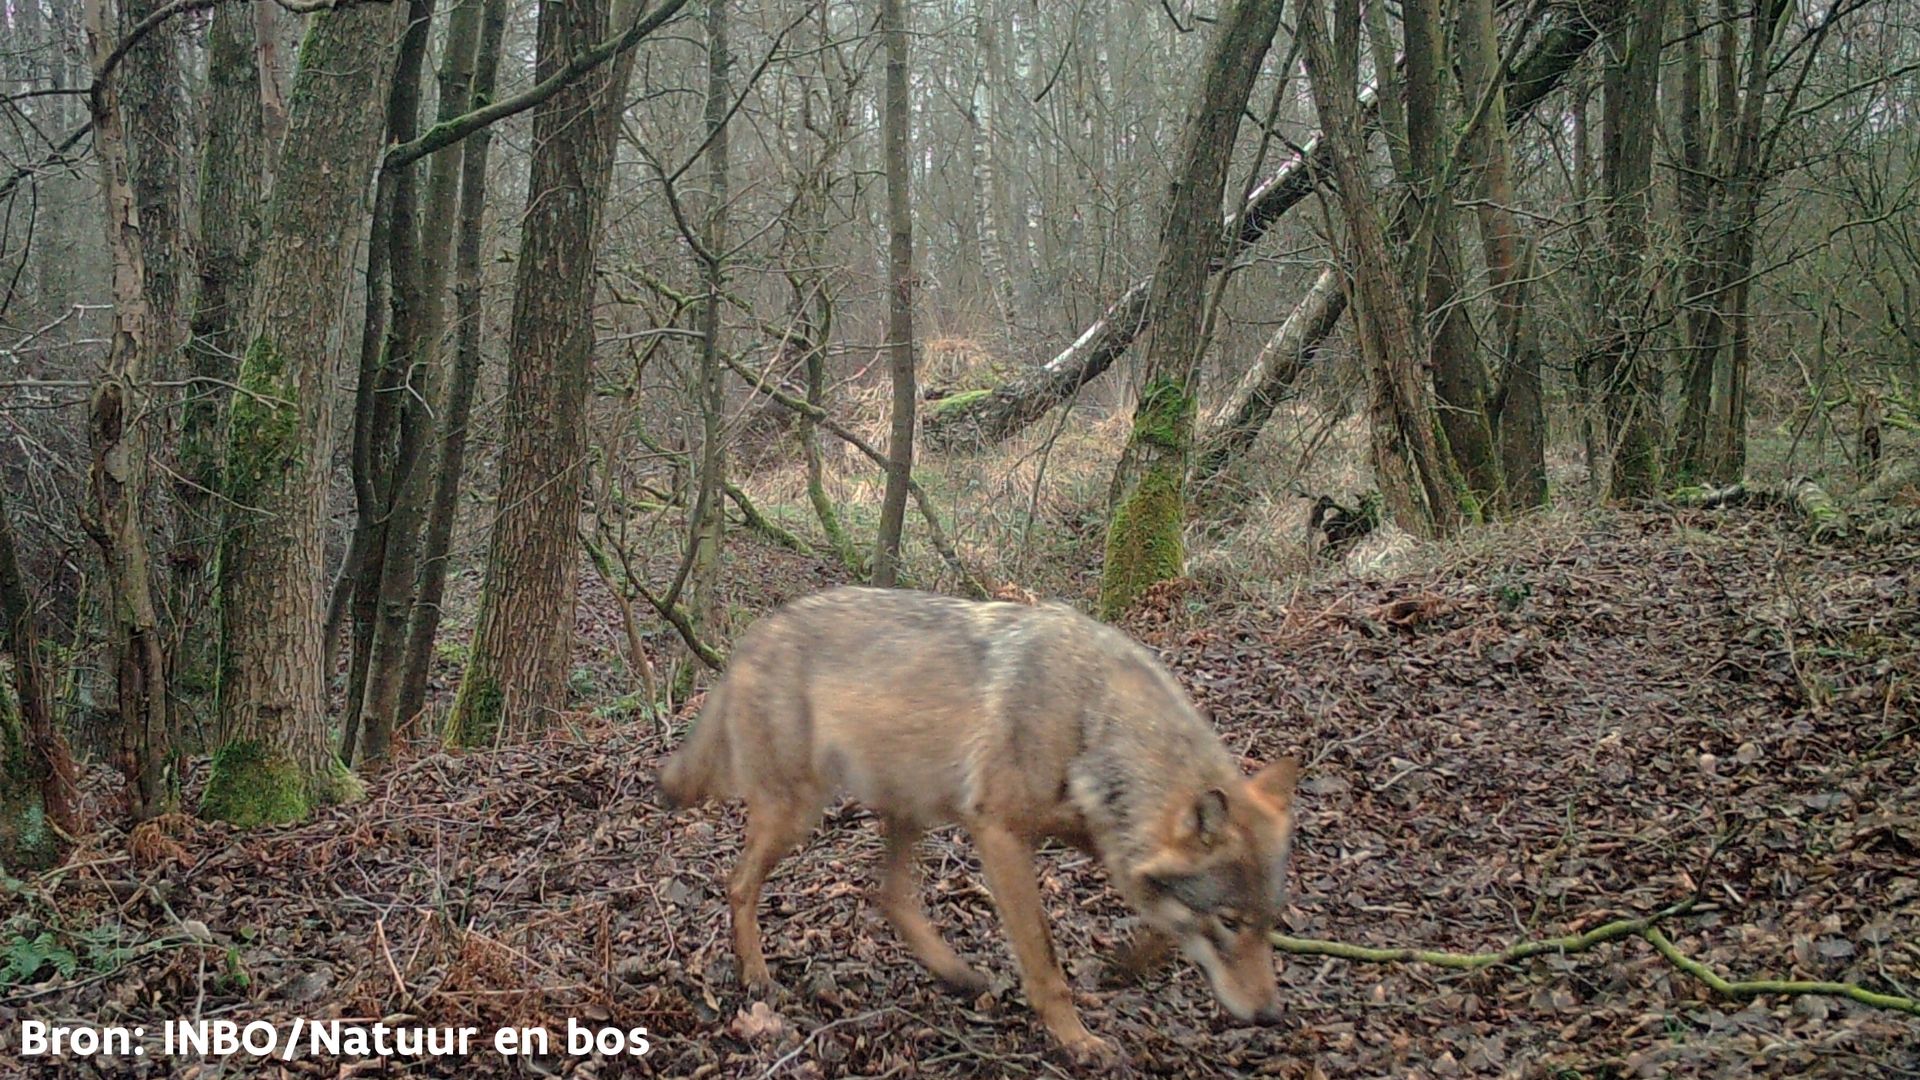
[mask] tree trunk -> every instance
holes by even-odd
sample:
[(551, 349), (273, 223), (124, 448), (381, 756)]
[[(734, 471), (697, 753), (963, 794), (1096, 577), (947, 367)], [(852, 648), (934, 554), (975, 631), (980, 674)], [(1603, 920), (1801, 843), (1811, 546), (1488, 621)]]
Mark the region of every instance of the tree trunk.
[(1183, 574), (1186, 477), (1192, 445), (1199, 363), (1210, 330), (1205, 293), (1213, 263), (1221, 254), (1220, 206), (1242, 114), (1282, 16), (1283, 0), (1238, 0), (1222, 14), (1205, 62), (1163, 219), (1149, 308), (1153, 328), (1130, 436), (1113, 476), (1099, 603), (1103, 617), (1114, 618), (1125, 612), (1151, 585)]
[[(146, 287), (145, 238), (132, 179), (115, 73), (98, 78), (90, 98), (95, 148), (100, 167), (107, 241), (112, 261), (114, 320), (104, 373), (92, 396), (89, 431), (92, 454), (85, 526), (101, 552), (110, 607), (110, 649), (116, 677), (116, 763), (128, 782), (127, 803), (132, 816), (138, 821), (166, 812), (174, 801), (169, 789), (172, 731), (166, 682), (167, 665), (154, 595), (148, 540), (149, 513), (145, 508), (148, 484), (149, 389), (155, 344)], [(88, 43), (96, 70), (102, 70), (112, 49), (102, 0), (88, 0), (85, 12)]]
[[(1771, 140), (1763, 147), (1762, 120), (1777, 39), (1793, 6), (1786, 0), (1753, 0), (1750, 9), (1746, 84), (1739, 109), (1737, 130), (1731, 142), (1726, 207), (1728, 212), (1720, 288), (1726, 293), (1727, 387), (1720, 424), (1722, 437), (1717, 472), (1722, 479), (1736, 479), (1744, 474), (1746, 455), (1747, 384), (1752, 342), (1750, 301), (1757, 220), (1766, 175), (1771, 167)], [(1797, 80), (1782, 106), (1782, 117), (1790, 116), (1805, 81)], [(1809, 48), (1806, 63), (1811, 63), (1833, 21), (1829, 16)]]
[[(730, 104), (727, 0), (708, 0), (706, 21), (708, 77), (704, 114), (707, 143), (707, 193), (701, 240), (706, 289), (700, 305), (700, 362), (689, 390), (701, 424), (694, 482), (697, 486), (689, 521), (690, 562), (686, 579), (688, 623), (694, 636), (706, 642), (724, 631), (718, 581), (725, 531), (726, 450), (722, 425), (725, 406), (724, 342), (721, 314), (727, 283), (726, 249), (730, 171), (727, 117)], [(682, 672), (690, 679), (700, 658), (690, 650), (683, 658)], [(679, 598), (669, 596), (669, 608)]]
[[(414, 605), (408, 632), (403, 686), (397, 716), (404, 719), (419, 715), (424, 705), (443, 599), (452, 532), (462, 485), (469, 422), (480, 369), (483, 329), (481, 311), (481, 259), (491, 127), (478, 130), (462, 143), (454, 279), (456, 353), (443, 404), (433, 490), (424, 537)], [(494, 95), (506, 15), (506, 0), (485, 0), (469, 101), (476, 109)]]
[[(418, 538), (400, 533), (402, 524), (418, 525), (418, 517), (400, 522), (394, 512), (424, 437), (417, 397), (425, 388), (415, 385), (421, 340), (419, 321), (422, 314), (418, 186), (413, 168), (382, 170), (378, 180), (375, 227), (369, 239), (368, 306), (355, 414), (356, 538), (361, 561), (354, 567), (352, 655), (340, 758), (351, 766), (364, 727), (365, 756), (377, 766), (387, 755), (392, 730), (390, 711), (398, 692), (397, 681), (388, 683), (387, 707), (370, 713), (367, 694), (377, 660), (373, 654), (384, 625), (390, 667), (403, 645), (410, 605), (411, 565), (388, 571), (388, 559)], [(409, 0), (407, 30), (401, 41), (386, 113), (389, 144), (406, 143), (416, 136), (433, 0)], [(384, 266), (384, 289), (373, 267)], [(363, 382), (370, 374), (377, 380), (370, 390)], [(384, 291), (385, 319), (377, 310)], [(386, 259), (374, 256), (384, 244)]]
[(1356, 0), (1337, 0), (1335, 34), (1330, 41), (1322, 22), (1321, 0), (1304, 0), (1299, 9), (1299, 29), (1313, 95), (1330, 148), (1331, 169), (1348, 229), (1353, 269), (1352, 297), (1357, 335), (1370, 383), (1370, 422), (1375, 477), (1389, 516), (1416, 536), (1451, 531), (1470, 515), (1462, 512), (1460, 482), (1437, 435), (1432, 388), (1423, 371), (1429, 344), (1387, 245), (1386, 232), (1364, 164), (1364, 144), (1357, 104), (1352, 97), (1357, 65), (1358, 13)]
[(1211, 484), (1251, 447), (1279, 403), (1290, 396), (1292, 386), (1311, 363), (1347, 308), (1346, 284), (1338, 268), (1330, 265), (1322, 271), (1309, 291), (1265, 345), (1228, 400), (1199, 438), (1192, 481), (1197, 488)]
[(75, 816), (75, 768), (53, 724), (50, 693), (33, 619), (33, 607), (19, 563), (4, 490), (0, 488), (0, 649), (12, 655), (13, 696), (0, 693), (0, 865), (17, 874), (55, 864), (65, 847), (53, 825), (71, 835), (82, 831)]
[(360, 226), (362, 201), (384, 131), (380, 103), (393, 66), (392, 51), (366, 44), (398, 40), (407, 12), (397, 4), (366, 4), (312, 14), (296, 77), (286, 135), (266, 216), (257, 277), (260, 298), (229, 419), (224, 525), (219, 566), (222, 648), (219, 687), (220, 738), (201, 809), (204, 815), (246, 825), (302, 819), (314, 803), (350, 795), (353, 785), (325, 737), (326, 696), (322, 670), (323, 534), (332, 440), (336, 323)]
[(972, 139), (972, 176), (974, 212), (977, 223), (980, 266), (984, 283), (993, 296), (1003, 332), (1012, 335), (1017, 324), (1015, 290), (1006, 249), (996, 185), (1003, 182), (994, 167), (996, 132), (997, 57), (995, 15), (989, 3), (982, 3), (974, 13), (976, 65), (971, 91), (969, 119)]
[[(361, 711), (365, 728), (365, 759), (375, 768), (385, 761), (397, 725), (405, 675), (404, 658), (413, 609), (424, 525), (429, 512), (431, 480), (422, 458), (430, 451), (433, 429), (431, 402), (438, 400), (440, 334), (444, 321), (444, 291), (456, 192), (458, 152), (450, 147), (431, 158), (427, 188), (421, 201), (410, 182), (399, 189), (394, 220), (393, 311), (387, 348), (390, 366), (398, 373), (402, 396), (396, 446), (392, 461), (375, 620)], [(480, 9), (469, 2), (451, 10), (440, 82), (439, 122), (445, 122), (460, 114), (468, 97)], [(415, 25), (424, 25), (427, 13), (423, 9)], [(430, 9), (430, 1), (415, 0), (418, 6)]]
[[(176, 18), (156, 25), (125, 57), (119, 77), (123, 78), (130, 173), (138, 215), (144, 266), (143, 280), (148, 304), (148, 333), (152, 355), (163, 374), (172, 366), (172, 355), (185, 341), (187, 331), (182, 283), (185, 270), (185, 230), (180, 216), (184, 205), (180, 155), (186, 151), (179, 55), (180, 35)], [(121, 34), (164, 6), (164, 0), (126, 0), (121, 20)]]
[[(932, 403), (922, 433), (930, 447), (947, 448), (979, 442), (996, 442), (1012, 437), (1106, 371), (1149, 326), (1150, 279), (1133, 282), (1073, 343), (1052, 358), (994, 387), (965, 391)], [(1606, 0), (1554, 9), (1558, 20), (1520, 62), (1506, 73), (1506, 123), (1510, 130), (1562, 81), (1597, 38), (1636, 9), (1624, 0)], [(1321, 133), (1303, 143), (1300, 155), (1283, 165), (1252, 192), (1238, 217), (1239, 229), (1232, 248), (1222, 250), (1223, 261), (1261, 238), (1330, 173), (1329, 145)], [(1362, 94), (1365, 115), (1374, 114), (1373, 94)]]
[(871, 576), (872, 585), (891, 588), (897, 581), (904, 518), (912, 466), (917, 401), (913, 309), (914, 291), (912, 222), (909, 187), (912, 159), (907, 73), (908, 31), (903, 0), (881, 0), (881, 28), (887, 52), (884, 123), (889, 233), (889, 292), (888, 349), (892, 399), (887, 474)]
[(1468, 309), (1459, 294), (1461, 261), (1454, 203), (1448, 180), (1455, 131), (1443, 115), (1449, 67), (1442, 53), (1443, 32), (1440, 0), (1408, 0), (1403, 6), (1409, 172), (1405, 176), (1411, 218), (1420, 222), (1411, 233), (1409, 279), (1431, 331), (1431, 370), (1446, 447), (1468, 486), (1474, 515), (1498, 498), (1503, 486), (1490, 420), (1490, 392), (1486, 368), (1475, 345)]
[(1720, 350), (1721, 332), (1713, 253), (1719, 249), (1712, 237), (1715, 188), (1709, 174), (1703, 95), (1704, 78), (1702, 0), (1689, 0), (1684, 33), (1679, 131), (1681, 166), (1676, 180), (1682, 227), (1687, 235), (1682, 321), (1686, 342), (1681, 416), (1677, 427), (1673, 457), (1675, 479), (1682, 484), (1694, 484), (1707, 477), (1714, 377)]
[(1656, 494), (1660, 480), (1660, 427), (1659, 370), (1643, 341), (1645, 333), (1640, 316), (1646, 291), (1642, 276), (1648, 243), (1647, 226), (1660, 54), (1666, 0), (1652, 0), (1632, 25), (1616, 31), (1615, 61), (1608, 67), (1604, 90), (1604, 146), (1611, 289), (1607, 301), (1608, 331), (1597, 367), (1603, 383), (1608, 436), (1614, 453), (1608, 492), (1613, 499), (1645, 498)]
[(174, 689), (201, 695), (214, 687), (210, 593), (219, 514), (213, 495), (219, 489), (224, 415), (236, 367), (232, 359), (242, 353), (265, 177), (260, 74), (255, 62), (254, 13), (242, 5), (216, 6), (207, 31), (207, 119), (200, 178), (198, 267), (199, 290), (191, 321), (187, 359), (192, 385), (184, 410), (179, 454), (181, 478), (175, 488), (183, 529), (180, 565), (192, 581), (181, 583), (174, 616), (178, 624)]
[[(629, 63), (597, 67), (534, 108), (531, 170), (511, 319), (509, 380), (496, 519), (492, 531), (472, 653), (449, 719), (449, 735), (460, 746), (485, 746), (504, 736), (542, 730), (564, 702), (566, 644), (570, 643), (579, 558), (578, 531), (586, 457), (586, 414), (594, 337), (591, 313), (593, 274)], [(536, 80), (558, 73), (571, 56), (607, 36), (607, 0), (542, 5), (536, 33)]]
[(1461, 0), (1458, 33), (1462, 106), (1468, 117), (1467, 159), (1475, 174), (1473, 190), (1498, 339), (1501, 379), (1492, 400), (1502, 482), (1497, 507), (1506, 513), (1545, 505), (1548, 494), (1544, 455), (1545, 421), (1541, 379), (1541, 355), (1526, 324), (1525, 285), (1528, 270), (1521, 256), (1523, 242), (1514, 207), (1515, 195), (1509, 164), (1508, 132), (1502, 124), (1472, 121), (1475, 111), (1484, 107), (1487, 116), (1504, 116), (1506, 109), (1497, 30), (1492, 0)]

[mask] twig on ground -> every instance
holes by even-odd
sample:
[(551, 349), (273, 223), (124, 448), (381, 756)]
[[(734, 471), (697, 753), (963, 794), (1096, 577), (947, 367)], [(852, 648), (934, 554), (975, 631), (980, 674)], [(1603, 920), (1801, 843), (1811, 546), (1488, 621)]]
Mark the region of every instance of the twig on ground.
[(1562, 955), (1589, 951), (1602, 944), (1636, 937), (1647, 941), (1667, 961), (1724, 998), (1746, 1000), (1767, 995), (1843, 997), (1868, 1006), (1920, 1016), (1920, 1000), (1871, 990), (1852, 983), (1802, 980), (1730, 980), (1681, 952), (1657, 926), (1663, 921), (1685, 915), (1695, 906), (1696, 898), (1690, 898), (1651, 915), (1609, 922), (1582, 933), (1520, 942), (1494, 952), (1464, 953), (1404, 947), (1378, 948), (1272, 933), (1268, 936), (1277, 950), (1294, 955), (1318, 955), (1366, 963), (1416, 963), (1463, 971), (1477, 971), (1545, 954)]

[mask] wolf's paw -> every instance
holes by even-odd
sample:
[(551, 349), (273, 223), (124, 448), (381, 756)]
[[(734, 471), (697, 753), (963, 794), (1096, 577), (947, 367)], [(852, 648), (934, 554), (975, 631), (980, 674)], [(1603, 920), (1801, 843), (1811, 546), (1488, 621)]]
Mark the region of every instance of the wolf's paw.
[(771, 1000), (779, 988), (772, 978), (765, 962), (752, 965), (742, 965), (737, 974), (739, 984), (749, 1000)]
[(1063, 1049), (1075, 1065), (1085, 1068), (1112, 1069), (1125, 1063), (1125, 1056), (1114, 1043), (1088, 1033), (1083, 1033), (1077, 1037), (1063, 1042)]

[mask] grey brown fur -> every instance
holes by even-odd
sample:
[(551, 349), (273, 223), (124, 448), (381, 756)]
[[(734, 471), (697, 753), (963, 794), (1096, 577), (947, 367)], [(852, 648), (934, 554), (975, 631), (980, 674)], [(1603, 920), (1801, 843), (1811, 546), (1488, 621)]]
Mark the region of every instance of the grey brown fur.
[(1242, 1017), (1273, 1015), (1274, 975), (1264, 933), (1284, 900), (1294, 767), (1286, 761), (1248, 779), (1157, 657), (1124, 634), (1061, 605), (979, 603), (909, 591), (846, 587), (805, 597), (760, 619), (743, 635), (691, 733), (659, 777), (668, 804), (679, 809), (707, 798), (740, 797), (748, 801), (748, 842), (729, 889), (741, 975), (756, 990), (771, 980), (760, 950), (756, 910), (760, 885), (777, 860), (810, 833), (827, 801), (845, 792), (873, 810), (888, 826), (889, 852), (879, 902), (918, 957), (947, 982), (973, 989), (983, 982), (941, 939), (919, 908), (911, 870), (911, 846), (928, 827), (958, 821), (972, 834), (1014, 946), (1028, 999), (1075, 1057), (1111, 1058), (1113, 1050), (1082, 1027), (1052, 949), (1032, 872), (1033, 845), (1057, 836), (1100, 857), (1120, 894), (1149, 923), (1149, 945), (1177, 945), (1204, 968), (1227, 1007)]

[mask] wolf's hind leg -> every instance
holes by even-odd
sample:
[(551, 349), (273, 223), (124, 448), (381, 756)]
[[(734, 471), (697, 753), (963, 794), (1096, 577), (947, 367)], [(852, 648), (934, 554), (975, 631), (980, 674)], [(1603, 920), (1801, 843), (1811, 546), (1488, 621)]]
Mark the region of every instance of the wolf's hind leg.
[(890, 819), (885, 826), (886, 852), (878, 898), (879, 906), (912, 953), (938, 978), (956, 990), (976, 994), (986, 988), (987, 980), (958, 956), (928, 919), (920, 902), (915, 871), (915, 847), (924, 832), (917, 826), (899, 819)]
[(1006, 930), (1021, 973), (1023, 990), (1041, 1020), (1077, 1062), (1111, 1064), (1119, 1061), (1118, 1051), (1109, 1043), (1091, 1034), (1084, 1026), (1073, 1003), (1070, 988), (1057, 959), (1035, 875), (1033, 846), (1014, 832), (1002, 826), (976, 819), (968, 825), (979, 851), (990, 890)]
[(772, 988), (772, 979), (762, 951), (757, 910), (764, 882), (775, 865), (810, 833), (819, 816), (818, 801), (790, 799), (749, 801), (745, 848), (731, 876), (728, 891), (739, 977), (750, 993), (762, 996)]

